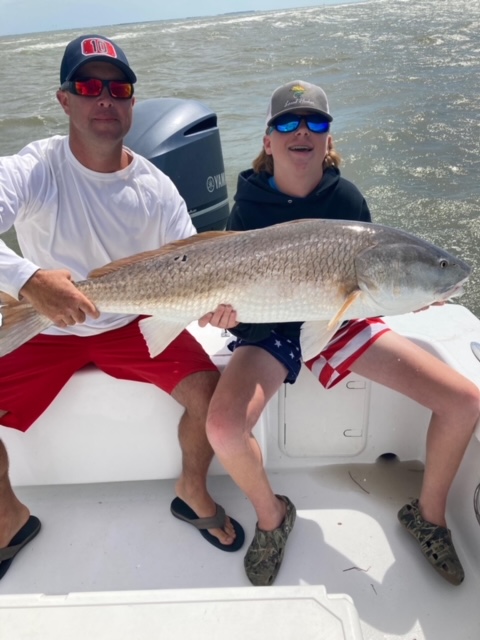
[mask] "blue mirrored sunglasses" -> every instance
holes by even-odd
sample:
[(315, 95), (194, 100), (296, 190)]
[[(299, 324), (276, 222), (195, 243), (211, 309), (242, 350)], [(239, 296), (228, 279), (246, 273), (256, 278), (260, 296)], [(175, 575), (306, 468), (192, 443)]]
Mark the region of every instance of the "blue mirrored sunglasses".
[(317, 133), (325, 133), (329, 131), (330, 126), (330, 122), (326, 121), (324, 117), (316, 114), (299, 115), (297, 114), (289, 113), (280, 116), (271, 123), (270, 132), (275, 130), (281, 133), (290, 133), (296, 131), (299, 127), (303, 120), (310, 132)]

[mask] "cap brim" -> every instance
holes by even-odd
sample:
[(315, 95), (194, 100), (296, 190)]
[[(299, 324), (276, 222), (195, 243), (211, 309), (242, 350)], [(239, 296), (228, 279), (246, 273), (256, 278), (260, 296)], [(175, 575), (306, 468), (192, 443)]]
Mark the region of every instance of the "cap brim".
[(311, 113), (315, 113), (323, 116), (327, 122), (333, 122), (333, 117), (328, 113), (319, 109), (304, 107), (294, 106), (296, 107), (287, 108), (278, 112), (267, 121), (266, 125), (269, 126), (280, 116), (287, 113), (296, 112), (300, 110)]
[(132, 69), (121, 61), (108, 56), (94, 55), (90, 59), (84, 60), (72, 69), (66, 78), (62, 82), (70, 81), (82, 67), (90, 62), (105, 62), (113, 65), (120, 69), (125, 75), (128, 81), (134, 84), (137, 80), (136, 76)]

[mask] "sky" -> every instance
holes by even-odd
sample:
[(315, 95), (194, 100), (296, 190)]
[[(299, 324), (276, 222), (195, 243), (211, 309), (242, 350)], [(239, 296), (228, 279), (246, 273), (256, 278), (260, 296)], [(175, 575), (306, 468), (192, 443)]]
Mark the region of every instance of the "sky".
[(341, 0), (280, 0), (106, 0), (0, 0), (0, 36), (69, 29), (102, 26), (116, 24), (213, 15), (234, 11), (270, 10), (341, 3)]

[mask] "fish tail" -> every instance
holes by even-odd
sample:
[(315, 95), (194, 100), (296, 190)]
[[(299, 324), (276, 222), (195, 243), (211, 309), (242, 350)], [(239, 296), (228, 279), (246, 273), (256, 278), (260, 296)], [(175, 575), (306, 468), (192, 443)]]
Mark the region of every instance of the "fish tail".
[(50, 320), (36, 311), (29, 303), (23, 302), (15, 302), (4, 305), (0, 305), (0, 358), (13, 351), (48, 327), (53, 324)]

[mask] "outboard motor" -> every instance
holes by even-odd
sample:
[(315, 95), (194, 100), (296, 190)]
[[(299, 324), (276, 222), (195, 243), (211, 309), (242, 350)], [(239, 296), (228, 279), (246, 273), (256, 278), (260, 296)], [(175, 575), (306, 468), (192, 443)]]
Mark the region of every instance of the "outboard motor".
[(223, 158), (216, 114), (203, 104), (197, 101), (172, 98), (159, 98), (136, 102), (132, 128), (125, 138), (125, 143), (130, 149), (145, 157), (171, 178), (185, 201), (194, 225), (199, 232), (224, 229), (229, 212), (229, 208)]

